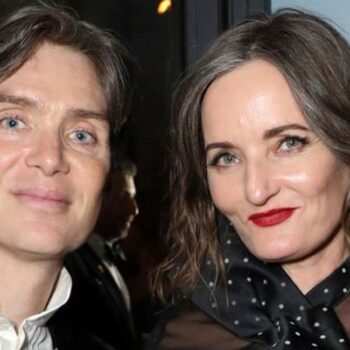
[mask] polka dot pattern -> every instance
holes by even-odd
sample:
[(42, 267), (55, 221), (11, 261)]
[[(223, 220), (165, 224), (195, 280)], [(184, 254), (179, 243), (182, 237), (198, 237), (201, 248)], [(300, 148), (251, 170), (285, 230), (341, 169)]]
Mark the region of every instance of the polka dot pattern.
[(324, 350), (329, 349), (341, 350), (350, 349), (350, 342), (334, 310), (333, 306), (349, 295), (350, 287), (350, 261), (348, 260), (327, 278), (305, 295), (298, 289), (280, 265), (261, 262), (250, 253), (234, 234), (230, 233), (222, 236), (222, 247), (224, 263), (227, 269), (227, 277), (225, 283), (212, 286), (215, 276), (212, 264), (204, 262), (202, 275), (206, 283), (200, 283), (197, 289), (193, 293), (192, 302), (225, 327), (240, 337), (265, 345), (264, 349), (279, 349), (304, 350), (316, 348)]

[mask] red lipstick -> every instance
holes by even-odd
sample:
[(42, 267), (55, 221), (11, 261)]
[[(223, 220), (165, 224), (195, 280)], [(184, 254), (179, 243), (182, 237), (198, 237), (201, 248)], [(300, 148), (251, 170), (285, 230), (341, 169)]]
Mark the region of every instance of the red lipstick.
[(277, 225), (287, 220), (293, 213), (296, 208), (280, 208), (276, 209), (273, 209), (269, 211), (260, 213), (252, 214), (248, 219), (252, 221), (255, 225), (262, 227), (267, 227)]

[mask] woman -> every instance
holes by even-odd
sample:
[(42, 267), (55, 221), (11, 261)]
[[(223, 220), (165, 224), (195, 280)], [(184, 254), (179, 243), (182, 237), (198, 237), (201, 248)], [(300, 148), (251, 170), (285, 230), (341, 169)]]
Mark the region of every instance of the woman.
[(149, 342), (149, 349), (349, 349), (350, 319), (350, 267), (348, 238), (350, 228), (350, 48), (335, 29), (317, 17), (299, 11), (285, 10), (268, 17), (259, 17), (244, 23), (222, 35), (184, 78), (175, 95), (172, 131), (173, 135), (172, 186), (168, 240), (168, 256), (158, 270), (155, 281), (160, 295), (166, 297), (170, 291), (176, 307), (164, 318)]

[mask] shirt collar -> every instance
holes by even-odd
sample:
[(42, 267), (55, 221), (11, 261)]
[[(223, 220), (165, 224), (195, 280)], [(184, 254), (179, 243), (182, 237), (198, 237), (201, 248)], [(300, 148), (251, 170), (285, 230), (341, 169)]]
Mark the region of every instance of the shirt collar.
[(42, 326), (46, 324), (49, 319), (53, 316), (55, 312), (67, 302), (70, 296), (72, 287), (72, 279), (69, 273), (65, 267), (63, 267), (60, 272), (56, 285), (44, 311), (38, 314), (33, 315), (25, 319), (23, 323), (30, 323), (37, 326)]

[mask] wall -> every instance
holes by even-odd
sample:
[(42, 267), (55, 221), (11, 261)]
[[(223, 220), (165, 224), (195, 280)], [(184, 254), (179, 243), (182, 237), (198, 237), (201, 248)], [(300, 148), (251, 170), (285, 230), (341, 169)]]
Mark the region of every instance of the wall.
[(338, 0), (334, 1), (324, 0), (271, 0), (271, 8), (273, 12), (279, 8), (284, 7), (290, 7), (308, 10), (329, 20), (335, 24), (338, 29), (347, 39), (350, 43), (350, 0)]

